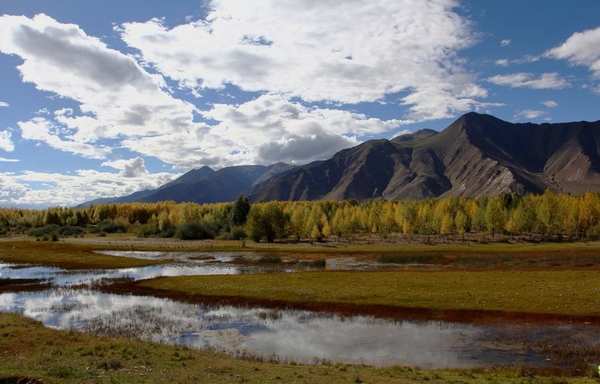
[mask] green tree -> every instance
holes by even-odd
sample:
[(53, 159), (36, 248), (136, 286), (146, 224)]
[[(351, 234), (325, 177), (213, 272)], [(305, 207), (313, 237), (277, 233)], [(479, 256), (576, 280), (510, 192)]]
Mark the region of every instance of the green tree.
[(251, 205), (249, 201), (248, 197), (244, 196), (245, 195), (240, 195), (234, 204), (231, 210), (229, 218), (232, 226), (241, 226), (246, 224), (247, 218), (250, 211)]
[(289, 221), (289, 216), (285, 215), (282, 209), (274, 203), (268, 203), (262, 206), (253, 205), (250, 210), (247, 222), (248, 231), (250, 234), (250, 238), (257, 242), (264, 239), (271, 244), (277, 238), (283, 238), (286, 234), (286, 228)]

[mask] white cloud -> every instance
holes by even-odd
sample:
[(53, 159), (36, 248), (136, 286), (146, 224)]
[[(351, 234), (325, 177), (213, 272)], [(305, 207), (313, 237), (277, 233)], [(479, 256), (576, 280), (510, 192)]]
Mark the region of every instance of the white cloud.
[(166, 90), (162, 76), (149, 74), (131, 57), (109, 48), (97, 38), (89, 36), (76, 25), (59, 23), (46, 15), (38, 15), (31, 19), (21, 16), (4, 16), (0, 17), (0, 52), (19, 55), (24, 61), (18, 68), (22, 75), (23, 81), (33, 83), (37, 88), (78, 102), (80, 111), (62, 109), (54, 112), (53, 120), (38, 118), (19, 123), (24, 139), (44, 141), (55, 148), (88, 157), (101, 158), (111, 152), (109, 147), (96, 145), (96, 141), (109, 138), (136, 138), (197, 129), (197, 124), (193, 122), (194, 105), (175, 99)]
[(542, 104), (549, 108), (554, 108), (558, 107), (558, 103), (554, 101), (550, 100), (542, 102)]
[(516, 114), (515, 117), (516, 118), (535, 119), (542, 116), (546, 114), (546, 112), (537, 110), (523, 110)]
[[(32, 19), (16, 16), (0, 16), (0, 48), (1, 52), (19, 55), (25, 61), (18, 67), (24, 81), (31, 82), (38, 88), (79, 102), (79, 109), (65, 108), (52, 111), (42, 110), (37, 117), (18, 123), (22, 139), (39, 141), (57, 149), (92, 159), (106, 159), (115, 147), (125, 148), (144, 156), (152, 156), (178, 168), (188, 169), (206, 165), (217, 167), (240, 164), (265, 163), (275, 159), (301, 163), (328, 157), (338, 150), (358, 143), (357, 136), (385, 132), (410, 121), (393, 120), (385, 121), (333, 108), (308, 108), (301, 102), (291, 102), (289, 97), (318, 89), (328, 89), (341, 95), (347, 92), (364, 95), (370, 92), (362, 82), (376, 81), (368, 77), (338, 79), (333, 82), (324, 75), (312, 82), (308, 77), (314, 76), (297, 66), (308, 63), (288, 63), (284, 66), (270, 68), (267, 84), (275, 88), (275, 93), (261, 95), (241, 105), (216, 104), (209, 111), (200, 111), (190, 103), (176, 99), (170, 95), (161, 76), (150, 74), (131, 57), (109, 48), (97, 38), (88, 36), (78, 26), (59, 23), (46, 15), (38, 15)], [(173, 31), (190, 30), (192, 46), (204, 27), (210, 24), (215, 28), (208, 42), (219, 43), (221, 38), (230, 45), (221, 47), (207, 45), (202, 52), (206, 56), (223, 48), (223, 56), (235, 69), (217, 69), (202, 64), (209, 56), (195, 57), (190, 66), (179, 58), (174, 62), (178, 67), (159, 68), (189, 88), (197, 67), (206, 71), (209, 86), (219, 87), (228, 81), (214, 79), (222, 72), (228, 76), (237, 73), (241, 88), (252, 88), (256, 69), (247, 68), (251, 63), (234, 61), (235, 55), (249, 56), (245, 46), (252, 42), (250, 50), (261, 49), (260, 39), (251, 41), (252, 28), (263, 28), (246, 19), (241, 26), (232, 25), (218, 13), (214, 11), (212, 21), (185, 25), (174, 30), (145, 36), (143, 40), (155, 42), (170, 38), (171, 42), (166, 48), (178, 47)], [(485, 91), (473, 84), (469, 75), (458, 74), (459, 70), (441, 68), (434, 60), (443, 56), (433, 56), (430, 63), (412, 67), (429, 67), (438, 79), (412, 93), (413, 99), (405, 98), (404, 103), (412, 105), (412, 114), (424, 117), (442, 117), (451, 111), (470, 110), (476, 97), (485, 96)], [(427, 48), (467, 46), (458, 36), (447, 37), (435, 27), (432, 32), (437, 38), (423, 38)], [(438, 20), (456, 29), (453, 34), (462, 33), (463, 23), (449, 9), (449, 5), (434, 5)], [(331, 59), (340, 55), (330, 53), (322, 60), (313, 55), (310, 59), (318, 62), (321, 71), (332, 70), (326, 74), (331, 75), (339, 71), (328, 67), (340, 62)], [(371, 58), (358, 46), (354, 60), (361, 63), (357, 68), (368, 69)], [(220, 34), (239, 33), (249, 27), (244, 44), (233, 43)], [(381, 79), (376, 96), (366, 98), (377, 99), (388, 91), (389, 79)], [(283, 60), (285, 55), (279, 51), (255, 60)], [(214, 126), (194, 121), (196, 113), (216, 121)], [(156, 21), (145, 24), (131, 24), (131, 28), (163, 28)], [(298, 92), (280, 88), (289, 80), (293, 86), (302, 86)], [(395, 33), (404, 38), (407, 32), (395, 31), (380, 31), (391, 39)], [(381, 53), (376, 65), (393, 60), (385, 53)], [(417, 11), (414, 29), (427, 19)], [(287, 18), (292, 17), (276, 4), (271, 4), (275, 13), (282, 11)], [(307, 39), (307, 43), (316, 44), (314, 37), (303, 34), (297, 38)], [(293, 32), (281, 23), (273, 26), (282, 29), (282, 34)], [(188, 54), (198, 52), (186, 41)], [(299, 69), (299, 79), (286, 72)], [(407, 47), (405, 42), (398, 43), (416, 54), (416, 47)], [(406, 14), (397, 16), (411, 25)], [(301, 44), (292, 36), (285, 36), (295, 44)], [(342, 39), (349, 39), (347, 25)], [(329, 145), (317, 145), (319, 137)], [(289, 152), (273, 150), (278, 145)], [(171, 71), (185, 75), (178, 79)], [(301, 60), (294, 53), (290, 60)], [(229, 33), (226, 26), (236, 27)], [(221, 60), (221, 55), (215, 55), (214, 60)], [(426, 60), (422, 53), (419, 60)], [(364, 97), (356, 96), (356, 102)]]
[(409, 94), (402, 103), (410, 106), (409, 117), (415, 119), (432, 119), (452, 116), (456, 113), (474, 109), (479, 105), (477, 99), (486, 96), (486, 92), (475, 83), (475, 77), (466, 74), (455, 54), (474, 43), (469, 23), (452, 11), (460, 4), (453, 0), (385, 0), (364, 2), (314, 1), (303, 2), (275, 0), (252, 2), (241, 0), (216, 0), (211, 2), (207, 19), (168, 29), (157, 19), (144, 23), (127, 23), (122, 26), (122, 37), (127, 44), (139, 50), (142, 59), (165, 75), (177, 81), (182, 88), (191, 89), (200, 94), (205, 88), (218, 89), (229, 83), (247, 91), (261, 91), (299, 98), (305, 101), (327, 101), (349, 103), (380, 101), (388, 95), (408, 90)]
[(505, 39), (501, 41), (500, 44), (503, 47), (507, 46), (511, 44), (511, 40), (509, 39)]
[(0, 157), (0, 162), (20, 162), (20, 160), (16, 159), (12, 159)]
[(41, 117), (36, 117), (26, 122), (19, 122), (18, 124), (21, 131), (21, 138), (28, 140), (33, 140), (43, 142), (56, 149), (69, 152), (89, 158), (102, 159), (110, 152), (110, 149), (104, 146), (96, 146), (68, 139), (63, 139), (62, 136), (69, 136), (62, 133), (62, 128), (51, 121)]
[(145, 166), (145, 162), (143, 158), (137, 157), (132, 159), (126, 160), (121, 159), (112, 161), (107, 161), (101, 164), (104, 166), (108, 166), (116, 169), (121, 170), (120, 175), (124, 177), (130, 178), (135, 177), (142, 177), (149, 174), (148, 170)]
[(0, 173), (0, 184), (2, 188), (0, 192), (0, 205), (17, 206), (52, 206), (56, 205), (65, 206), (71, 206), (98, 198), (128, 195), (139, 190), (156, 188), (180, 176), (180, 174), (159, 173), (151, 174), (146, 174), (140, 177), (124, 178), (121, 174), (102, 172), (91, 170), (79, 170), (73, 175), (27, 171), (22, 173)]
[(10, 152), (14, 151), (14, 144), (11, 139), (12, 135), (11, 131), (5, 130), (4, 131), (0, 131), (0, 149), (5, 151)]
[(9, 104), (5, 102), (1, 102), (0, 100), (0, 107), (8, 107), (9, 105)]
[(386, 132), (408, 122), (400, 120), (391, 120), (385, 121), (349, 111), (321, 108), (309, 108), (298, 102), (292, 102), (280, 95), (264, 95), (241, 105), (216, 104), (212, 110), (203, 112), (204, 117), (219, 121), (205, 138), (218, 138), (221, 143), (215, 141), (215, 145), (229, 151), (229, 148), (238, 148), (239, 153), (230, 156), (232, 162), (268, 164), (279, 161), (304, 163), (329, 157), (339, 150), (358, 144), (356, 136)]
[(390, 140), (397, 137), (405, 135), (412, 134), (413, 132), (405, 129), (405, 130), (400, 131), (395, 133), (390, 139)]
[(551, 49), (545, 53), (546, 57), (565, 60), (574, 65), (587, 66), (596, 78), (600, 78), (600, 26), (598, 28), (575, 33), (570, 37), (561, 45)]
[(495, 61), (495, 64), (499, 66), (508, 67), (509, 63), (510, 62), (506, 59), (500, 59)]
[(570, 87), (570, 83), (559, 76), (558, 73), (544, 73), (537, 79), (532, 73), (515, 73), (515, 74), (503, 75), (498, 75), (488, 78), (487, 81), (498, 85), (509, 86), (513, 88), (551, 89), (562, 89)]

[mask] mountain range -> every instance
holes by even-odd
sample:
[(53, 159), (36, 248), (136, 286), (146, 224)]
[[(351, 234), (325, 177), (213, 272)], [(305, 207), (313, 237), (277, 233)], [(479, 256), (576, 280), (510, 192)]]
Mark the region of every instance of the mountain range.
[(337, 153), (330, 159), (298, 167), (281, 163), (268, 166), (257, 165), (228, 167), (215, 171), (207, 167), (193, 170), (155, 190), (148, 190), (117, 198), (95, 200), (86, 204), (105, 202), (153, 202), (166, 200), (211, 203), (235, 200), (241, 194), (249, 196), (251, 201), (289, 200), (356, 199), (360, 201), (372, 199), (416, 199), (460, 196), (469, 197), (498, 195), (504, 193), (541, 193), (548, 188), (556, 192), (579, 194), (589, 191), (600, 192), (600, 121), (544, 124), (514, 124), (489, 115), (469, 113), (462, 116), (441, 132), (425, 129), (389, 140), (371, 140)]

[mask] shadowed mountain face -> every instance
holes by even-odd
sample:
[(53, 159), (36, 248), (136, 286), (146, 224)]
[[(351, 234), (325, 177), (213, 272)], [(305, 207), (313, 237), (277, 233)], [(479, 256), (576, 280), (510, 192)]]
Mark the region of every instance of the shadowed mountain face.
[(92, 204), (142, 202), (150, 203), (162, 201), (189, 202), (195, 202), (201, 204), (234, 201), (241, 194), (247, 195), (267, 182), (273, 177), (296, 167), (282, 163), (278, 163), (270, 166), (260, 166), (256, 165), (227, 167), (216, 171), (208, 167), (191, 170), (178, 178), (154, 190), (145, 190), (121, 197), (99, 199), (79, 205), (81, 208)]
[(253, 165), (245, 166), (236, 166), (224, 168), (217, 171), (213, 171), (201, 177), (197, 177), (192, 173), (198, 170), (191, 171), (170, 183), (158, 189), (154, 193), (137, 200), (141, 202), (154, 202), (171, 200), (177, 202), (195, 202), (201, 204), (233, 201), (241, 194), (245, 194), (252, 188), (255, 183), (264, 183), (274, 176), (293, 167), (293, 166), (281, 163), (268, 166)]
[(600, 191), (600, 122), (582, 122), (555, 124), (512, 124), (488, 115), (469, 113), (460, 118), (442, 132), (426, 130), (388, 140), (374, 140), (340, 152), (330, 159), (310, 167), (295, 170), (274, 178), (251, 197), (251, 201), (270, 200), (306, 200), (329, 199), (338, 200), (352, 198), (363, 200), (375, 198), (396, 199), (418, 199), (435, 197), (495, 195), (506, 193), (540, 193), (549, 188), (558, 192), (579, 194), (587, 190)]
[(179, 178), (153, 191), (143, 191), (119, 198), (98, 200), (85, 204), (105, 202), (151, 202), (164, 201), (210, 203), (233, 201), (241, 194), (249, 195), (251, 201), (342, 199), (416, 199), (459, 196), (470, 197), (485, 195), (490, 196), (506, 193), (540, 193), (549, 188), (556, 192), (580, 194), (588, 190), (600, 192), (600, 122), (580, 122), (553, 124), (512, 124), (488, 115), (470, 113), (461, 117), (440, 133), (426, 129), (390, 140), (373, 140), (335, 154), (331, 159), (298, 167), (280, 163), (269, 166), (234, 166), (215, 171), (207, 167), (190, 171)]

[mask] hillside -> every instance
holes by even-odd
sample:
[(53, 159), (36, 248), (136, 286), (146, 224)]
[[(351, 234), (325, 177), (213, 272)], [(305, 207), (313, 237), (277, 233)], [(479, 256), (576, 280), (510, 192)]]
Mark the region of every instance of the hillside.
[(309, 168), (299, 169), (273, 179), (261, 190), (250, 197), (252, 201), (270, 200), (367, 199), (418, 199), (434, 197), (496, 195), (504, 193), (540, 193), (549, 188), (557, 192), (580, 194), (587, 190), (600, 191), (600, 122), (582, 122), (551, 124), (513, 124), (488, 115), (470, 113), (461, 117), (440, 133), (425, 130), (390, 140), (372, 140), (353, 148), (341, 151), (332, 158)]
[(469, 113), (462, 116), (441, 132), (427, 129), (388, 140), (382, 139), (369, 141), (337, 153), (330, 159), (297, 167), (281, 163), (269, 166), (253, 165), (228, 167), (215, 171), (207, 167), (191, 171), (155, 190), (137, 192), (131, 195), (112, 199), (100, 199), (89, 203), (112, 202), (153, 202), (169, 200), (177, 202), (215, 203), (235, 200), (241, 194), (249, 195), (251, 201), (291, 200), (398, 199), (416, 199), (459, 196), (472, 197), (484, 195), (493, 196), (505, 193), (540, 193), (547, 189), (564, 193), (580, 194), (588, 190), (600, 192), (600, 122), (580, 122), (549, 124), (513, 124), (488, 115)]

